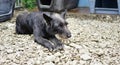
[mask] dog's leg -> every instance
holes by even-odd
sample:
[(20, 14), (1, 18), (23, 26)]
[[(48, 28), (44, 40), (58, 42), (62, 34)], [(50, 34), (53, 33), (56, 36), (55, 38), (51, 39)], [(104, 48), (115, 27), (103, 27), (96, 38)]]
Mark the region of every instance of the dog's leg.
[(32, 33), (28, 30), (29, 26), (28, 28), (28, 22), (27, 24), (26, 18), (28, 14), (26, 13), (18, 15), (18, 17), (16, 19), (16, 33), (21, 34), (29, 34)]
[(59, 50), (57, 49), (62, 50), (64, 46), (63, 43), (54, 36), (48, 39), (50, 40), (50, 41), (54, 43), (55, 47), (55, 50)]
[(54, 47), (48, 40), (41, 37), (35, 37), (35, 41), (45, 47), (49, 49), (47, 50), (53, 51), (54, 49)]
[(22, 26), (21, 23), (23, 23), (18, 20), (16, 20), (16, 33), (19, 34), (23, 34), (24, 31), (22, 30)]
[(36, 25), (34, 27), (33, 35), (34, 33), (35, 40), (36, 42), (47, 48), (49, 49), (47, 50), (53, 51), (54, 50), (54, 46), (49, 42), (50, 41), (42, 37), (44, 33), (42, 32), (40, 28)]

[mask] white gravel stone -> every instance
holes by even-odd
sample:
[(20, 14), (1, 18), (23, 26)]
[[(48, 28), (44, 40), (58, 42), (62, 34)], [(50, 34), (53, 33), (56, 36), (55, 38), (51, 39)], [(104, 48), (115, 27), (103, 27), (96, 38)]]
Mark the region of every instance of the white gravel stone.
[(40, 59), (39, 61), (38, 59), (36, 62), (35, 60), (35, 65), (40, 65), (41, 63)]
[(75, 47), (77, 49), (81, 49), (83, 47), (74, 43), (71, 43), (70, 46)]
[(77, 62), (79, 61), (75, 60), (70, 63), (73, 65), (77, 65)]
[(104, 43), (99, 43), (99, 45), (101, 48), (105, 48), (107, 45), (107, 44), (103, 42)]
[(63, 55), (59, 52), (58, 52), (53, 55), (56, 57), (62, 56)]
[(104, 65), (100, 62), (96, 62), (98, 61), (94, 62), (91, 62), (90, 65)]
[(90, 55), (88, 54), (83, 54), (79, 57), (81, 57), (81, 59), (86, 60), (84, 61), (91, 60), (92, 59)]
[(55, 57), (56, 56), (53, 55), (45, 57), (45, 61), (55, 61)]
[(67, 45), (64, 45), (65, 50), (66, 49), (70, 49), (71, 47)]
[(93, 49), (89, 51), (98, 55), (103, 55), (104, 54), (104, 50), (102, 49)]
[(34, 65), (35, 63), (34, 59), (29, 59), (27, 62), (28, 65)]
[(7, 49), (7, 53), (13, 53), (13, 50), (11, 49)]
[(79, 61), (81, 65), (84, 65), (86, 62), (87, 61), (81, 60)]
[(4, 46), (0, 45), (0, 50), (2, 51), (6, 48)]
[(50, 62), (48, 63), (43, 64), (45, 65), (56, 65), (54, 63)]

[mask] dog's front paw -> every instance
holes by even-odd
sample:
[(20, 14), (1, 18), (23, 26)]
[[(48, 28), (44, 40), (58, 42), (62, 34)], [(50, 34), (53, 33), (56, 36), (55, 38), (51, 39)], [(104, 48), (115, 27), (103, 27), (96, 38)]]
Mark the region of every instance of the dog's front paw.
[(45, 42), (40, 45), (42, 45), (50, 51), (52, 51), (56, 48), (48, 41), (43, 41)]
[(63, 50), (64, 46), (64, 44), (60, 43), (58, 43), (55, 47), (56, 50)]
[(54, 51), (55, 47), (54, 46), (50, 44), (51, 45), (47, 46), (48, 50), (50, 51)]

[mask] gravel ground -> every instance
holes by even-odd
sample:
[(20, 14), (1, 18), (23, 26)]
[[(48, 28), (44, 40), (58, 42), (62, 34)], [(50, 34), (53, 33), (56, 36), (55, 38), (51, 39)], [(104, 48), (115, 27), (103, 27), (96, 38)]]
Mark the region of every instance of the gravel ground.
[(120, 16), (114, 15), (96, 15), (92, 14), (84, 15), (72, 14), (72, 13), (67, 15), (67, 19), (66, 19), (69, 23), (68, 27), (72, 33), (72, 37), (70, 39), (66, 40), (61, 40), (65, 43), (65, 47), (63, 51), (54, 52), (50, 52), (45, 48), (38, 44), (34, 42), (33, 37), (34, 39), (33, 35), (21, 35), (15, 34), (15, 17), (16, 17), (18, 13), (22, 13), (21, 12), (17, 12), (14, 18), (12, 18), (12, 20), (4, 22), (5, 23), (0, 23), (0, 65), (120, 65)]

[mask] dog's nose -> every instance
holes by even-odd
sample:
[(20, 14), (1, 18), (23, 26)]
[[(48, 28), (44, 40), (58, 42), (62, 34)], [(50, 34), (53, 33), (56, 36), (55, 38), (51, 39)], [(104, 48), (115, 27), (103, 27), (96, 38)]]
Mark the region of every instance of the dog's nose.
[(68, 38), (72, 37), (71, 36), (71, 34), (67, 35)]

